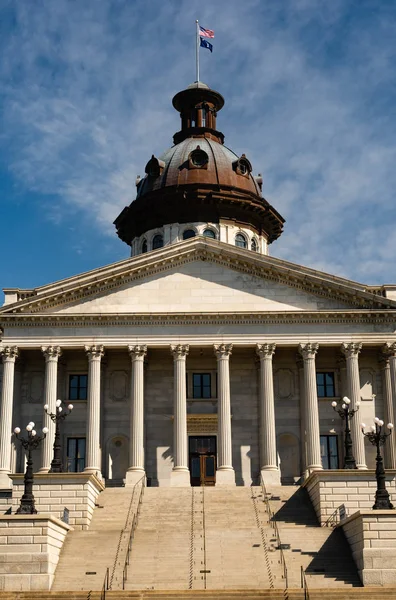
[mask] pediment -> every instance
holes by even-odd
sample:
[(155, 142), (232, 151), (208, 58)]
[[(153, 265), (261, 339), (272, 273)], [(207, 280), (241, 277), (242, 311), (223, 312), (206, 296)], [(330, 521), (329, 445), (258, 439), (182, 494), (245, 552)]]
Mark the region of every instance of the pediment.
[(162, 313), (277, 312), (311, 312), (349, 309), (396, 308), (396, 302), (371, 293), (362, 285), (266, 256), (260, 255), (211, 240), (196, 238), (160, 250), (123, 261), (31, 291), (30, 295), (0, 309), (0, 314), (37, 314), (72, 315)]

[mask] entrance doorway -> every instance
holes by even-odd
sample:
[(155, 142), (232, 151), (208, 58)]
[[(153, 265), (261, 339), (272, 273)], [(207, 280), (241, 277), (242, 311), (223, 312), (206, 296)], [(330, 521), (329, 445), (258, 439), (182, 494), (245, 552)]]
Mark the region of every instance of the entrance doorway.
[(191, 482), (191, 486), (215, 486), (216, 464), (216, 436), (189, 436), (189, 462)]

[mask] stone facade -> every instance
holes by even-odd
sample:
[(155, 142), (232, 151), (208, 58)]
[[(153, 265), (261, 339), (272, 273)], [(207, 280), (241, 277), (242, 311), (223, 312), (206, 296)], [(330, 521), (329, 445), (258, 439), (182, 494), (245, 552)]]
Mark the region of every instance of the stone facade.
[(0, 515), (0, 590), (9, 591), (21, 591), (50, 590), (53, 582), (55, 570), (58, 563), (60, 554), (66, 536), (71, 527), (51, 515)]
[[(334, 522), (349, 517), (357, 511), (368, 511), (374, 504), (377, 486), (374, 470), (331, 470), (312, 473), (303, 485), (307, 490), (313, 506), (321, 524), (326, 524), (334, 514)], [(389, 469), (386, 473), (386, 486), (392, 499), (396, 501), (396, 472)]]
[(396, 582), (396, 515), (394, 511), (369, 511), (359, 510), (340, 524), (351, 547), (353, 557), (357, 566), (361, 580), (364, 586), (395, 586)]

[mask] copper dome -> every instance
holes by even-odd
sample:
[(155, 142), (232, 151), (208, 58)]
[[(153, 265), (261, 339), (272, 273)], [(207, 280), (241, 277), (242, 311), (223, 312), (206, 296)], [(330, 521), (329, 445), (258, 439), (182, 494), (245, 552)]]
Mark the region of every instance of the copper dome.
[(224, 135), (216, 129), (217, 112), (224, 106), (224, 99), (220, 94), (199, 82), (178, 93), (173, 99), (173, 105), (180, 112), (182, 129), (174, 135), (175, 145), (158, 158), (153, 155), (146, 165), (146, 176), (137, 183), (137, 196), (130, 206), (125, 208), (115, 221), (118, 236), (130, 245), (132, 240), (146, 231), (171, 223), (216, 222), (227, 219), (252, 227), (260, 234), (264, 234), (270, 243), (281, 234), (284, 221), (280, 214), (261, 196), (261, 179), (253, 176), (251, 164), (245, 155), (238, 156), (223, 144)]

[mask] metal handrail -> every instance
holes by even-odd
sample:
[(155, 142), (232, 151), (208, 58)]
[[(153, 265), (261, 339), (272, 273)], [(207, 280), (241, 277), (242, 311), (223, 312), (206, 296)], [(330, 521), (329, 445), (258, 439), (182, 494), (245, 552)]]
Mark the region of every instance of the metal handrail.
[(276, 521), (275, 515), (272, 511), (269, 501), (269, 499), (263, 477), (260, 475), (262, 491), (263, 495), (263, 501), (265, 502), (267, 511), (269, 516), (269, 521), (271, 526), (274, 530), (277, 541), (277, 548), (280, 552), (280, 559), (283, 571), (283, 577), (285, 581), (285, 586), (287, 590), (288, 586), (288, 576), (286, 563), (285, 556), (283, 550), (278, 527)]
[[(145, 480), (145, 475), (144, 475), (134, 484), (125, 522), (123, 529), (120, 532), (120, 534), (113, 566), (111, 575), (108, 589), (111, 590), (113, 585), (113, 582), (117, 566), (118, 558), (120, 550), (123, 537), (128, 527), (128, 524), (130, 520), (130, 516), (133, 506), (134, 499), (137, 486), (138, 486), (141, 482), (142, 486), (140, 494), (142, 494), (142, 489), (144, 488)], [(141, 500), (139, 496), (139, 504)], [(133, 526), (133, 520), (132, 523)]]
[(138, 501), (137, 509), (132, 521), (131, 533), (129, 538), (127, 550), (122, 577), (122, 589), (125, 590), (125, 584), (127, 577), (128, 567), (130, 563), (130, 557), (134, 535), (136, 529), (138, 524), (141, 504), (142, 504), (145, 480), (143, 479)]
[(335, 510), (328, 518), (325, 523), (322, 524), (323, 527), (334, 527), (340, 523), (341, 519), (341, 511), (345, 512), (345, 507), (342, 503), (342, 505), (338, 506)]
[[(106, 598), (106, 592), (109, 588), (109, 568), (107, 568), (106, 571), (103, 583), (101, 590), (100, 600), (105, 600)], [(90, 600), (91, 596), (91, 590), (87, 596), (87, 600)]]
[(303, 566), (301, 566), (301, 587), (304, 591), (304, 600), (310, 600), (309, 592), (306, 577), (305, 572)]

